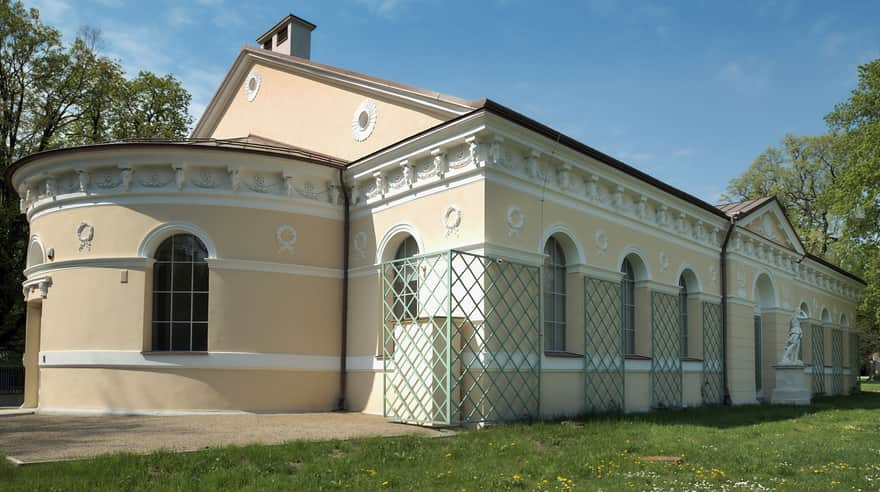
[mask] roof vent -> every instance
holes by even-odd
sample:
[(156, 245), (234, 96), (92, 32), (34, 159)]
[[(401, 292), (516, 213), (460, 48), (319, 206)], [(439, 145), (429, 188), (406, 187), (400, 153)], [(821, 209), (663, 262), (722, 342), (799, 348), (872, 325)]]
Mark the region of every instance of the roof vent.
[(262, 48), (287, 55), (310, 59), (310, 34), (317, 26), (293, 14), (289, 14), (255, 40)]

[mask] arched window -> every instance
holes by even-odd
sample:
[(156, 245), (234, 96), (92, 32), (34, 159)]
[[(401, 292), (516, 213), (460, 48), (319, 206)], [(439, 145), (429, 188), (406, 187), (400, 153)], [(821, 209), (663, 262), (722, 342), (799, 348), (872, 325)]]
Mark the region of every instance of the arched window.
[(566, 307), (566, 259), (561, 245), (557, 239), (550, 237), (544, 247), (544, 317), (545, 351), (565, 351)]
[[(393, 314), (397, 320), (406, 319), (414, 319), (418, 317), (418, 265), (413, 261), (396, 262), (394, 285)], [(408, 236), (401, 243), (395, 253), (395, 260), (402, 260), (419, 254), (418, 244), (412, 236)]]
[(624, 275), (622, 280), (623, 294), (623, 301), (622, 299), (623, 311), (624, 343), (624, 350), (626, 355), (631, 355), (635, 354), (635, 273), (632, 265), (629, 259), (624, 259), (622, 265), (621, 270)]
[(28, 268), (45, 263), (45, 252), (38, 238), (35, 236), (30, 239), (27, 251), (26, 264), (27, 269)]
[(684, 275), (681, 275), (679, 281), (679, 303), (680, 321), (681, 343), (681, 357), (688, 357), (688, 286)]
[(207, 262), (208, 252), (202, 241), (190, 234), (178, 234), (170, 237), (162, 242), (156, 252), (153, 273), (152, 351), (207, 351), (209, 271)]

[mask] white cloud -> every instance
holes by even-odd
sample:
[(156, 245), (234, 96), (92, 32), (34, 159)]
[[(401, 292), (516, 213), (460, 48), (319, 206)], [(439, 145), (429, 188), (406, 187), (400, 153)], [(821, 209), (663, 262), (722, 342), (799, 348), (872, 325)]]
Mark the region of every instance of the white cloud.
[(188, 9), (178, 6), (173, 6), (168, 10), (167, 19), (170, 25), (176, 27), (193, 24), (194, 22), (194, 14)]
[(769, 64), (754, 58), (744, 60), (727, 62), (720, 68), (717, 75), (718, 79), (730, 86), (738, 92), (748, 93), (764, 91), (769, 85), (771, 68)]
[(372, 13), (382, 17), (391, 18), (396, 16), (407, 2), (404, 0), (356, 0), (356, 2), (364, 6)]

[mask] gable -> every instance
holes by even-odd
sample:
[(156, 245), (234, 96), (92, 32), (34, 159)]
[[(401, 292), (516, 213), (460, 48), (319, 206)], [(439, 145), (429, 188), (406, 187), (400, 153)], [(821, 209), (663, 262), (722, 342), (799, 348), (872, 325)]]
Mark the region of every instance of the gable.
[[(368, 81), (359, 85), (348, 79), (344, 73), (328, 71), (316, 64), (291, 57), (260, 53), (245, 48), (192, 134), (198, 138), (240, 138), (254, 135), (351, 161), (470, 111), (470, 106), (433, 99), (437, 104), (421, 102), (419, 95), (397, 93), (395, 88)], [(367, 115), (368, 131), (362, 130), (363, 114)], [(250, 80), (252, 74), (259, 74), (256, 84)]]
[(805, 252), (796, 233), (789, 222), (777, 200), (771, 200), (750, 212), (740, 223), (741, 226), (760, 236), (764, 237), (779, 244), (801, 253)]

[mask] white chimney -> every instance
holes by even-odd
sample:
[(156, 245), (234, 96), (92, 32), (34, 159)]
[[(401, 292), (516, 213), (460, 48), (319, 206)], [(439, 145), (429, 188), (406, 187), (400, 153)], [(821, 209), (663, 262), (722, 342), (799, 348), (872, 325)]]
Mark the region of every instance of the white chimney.
[(311, 32), (317, 26), (290, 13), (256, 40), (262, 48), (287, 55), (310, 59), (310, 38)]

